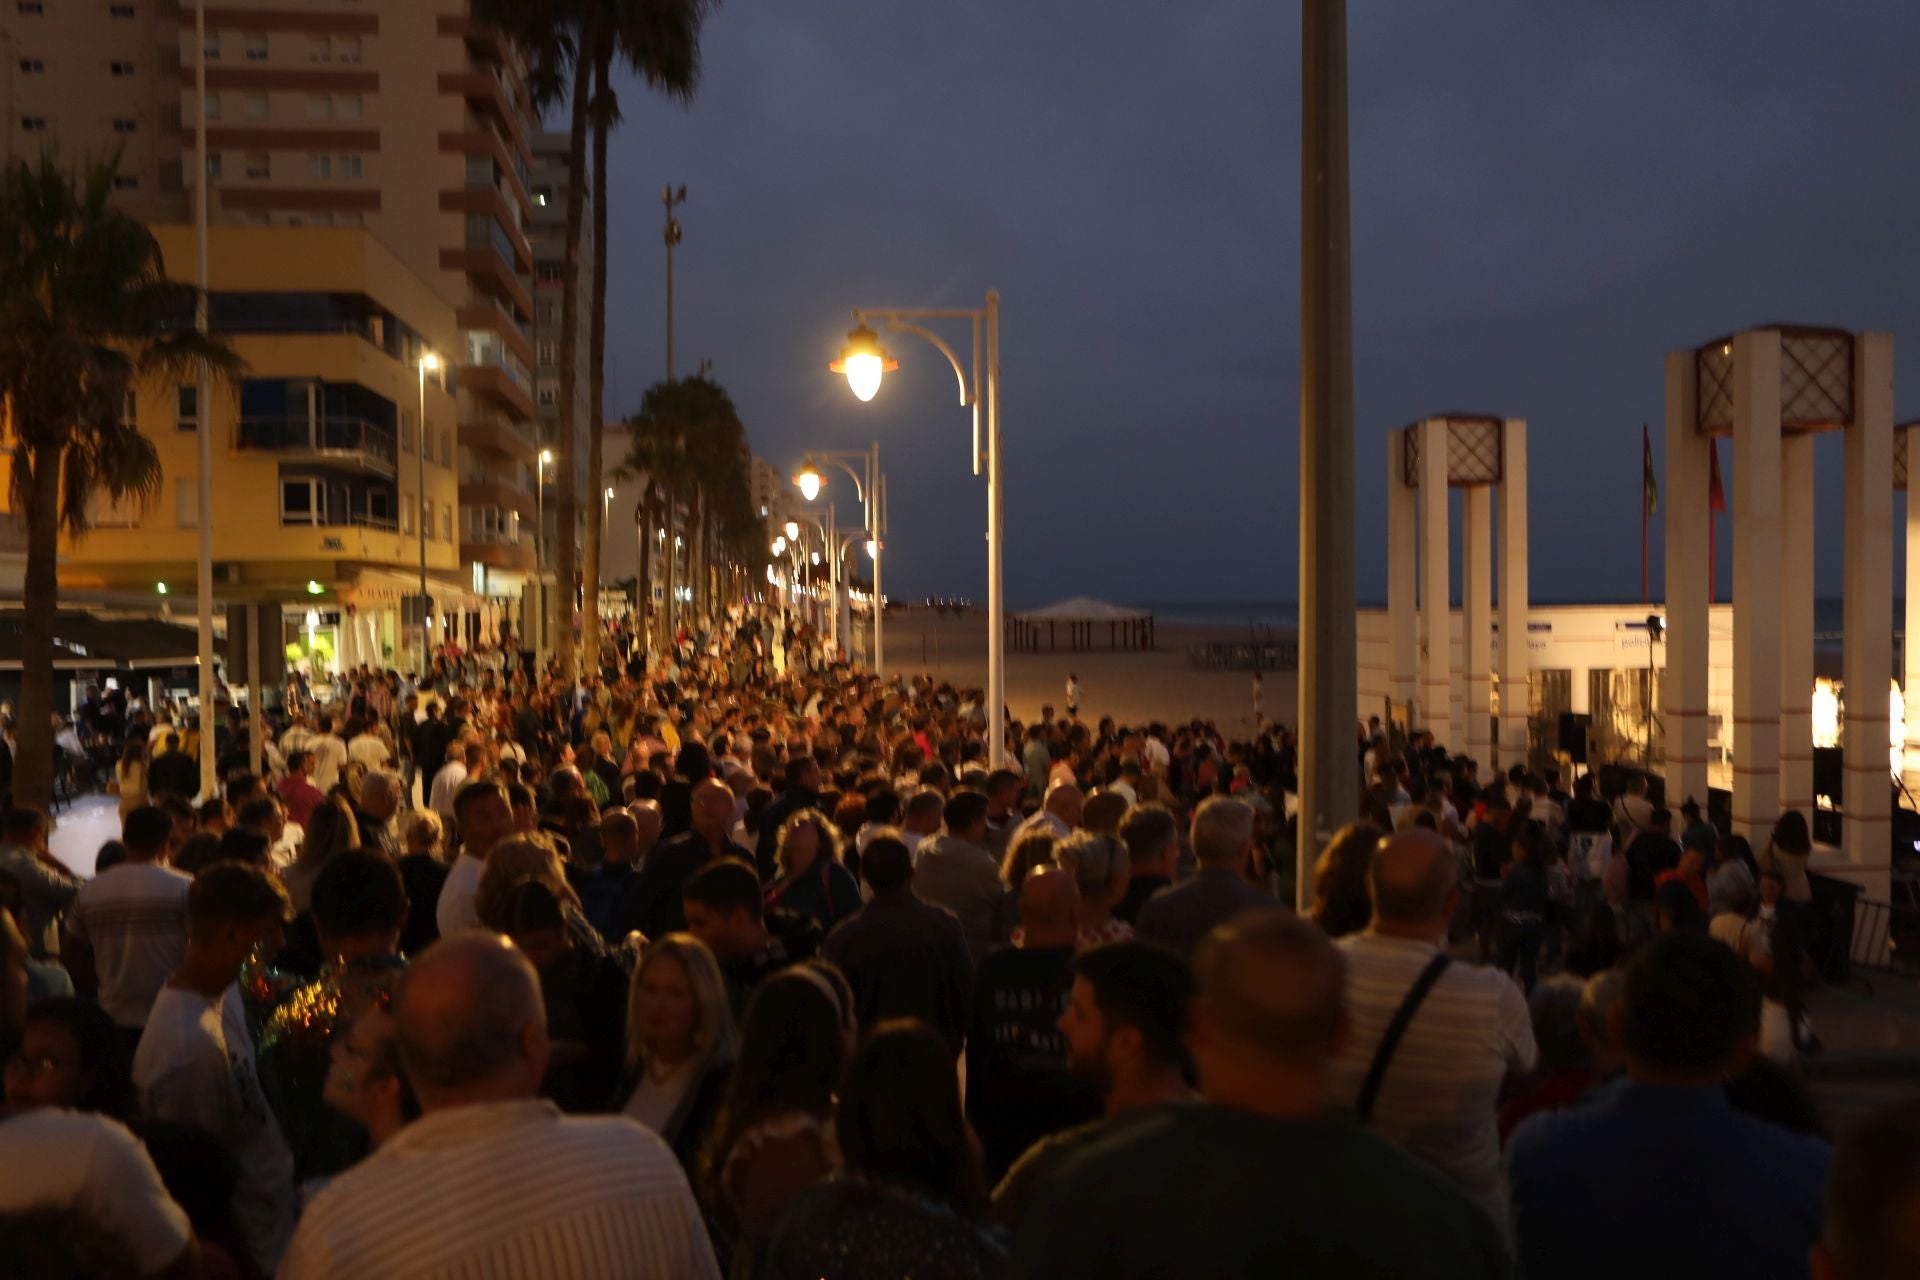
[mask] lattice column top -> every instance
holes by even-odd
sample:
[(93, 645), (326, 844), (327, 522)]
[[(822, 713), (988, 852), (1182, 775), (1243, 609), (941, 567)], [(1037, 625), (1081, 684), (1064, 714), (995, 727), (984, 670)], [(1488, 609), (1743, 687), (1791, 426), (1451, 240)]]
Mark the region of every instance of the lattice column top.
[[(1445, 422), (1447, 449), (1447, 475), (1449, 488), (1470, 488), (1499, 485), (1502, 481), (1503, 467), (1505, 420), (1496, 416), (1451, 413), (1436, 415), (1424, 420)], [(1419, 487), (1421, 432), (1416, 424), (1403, 432), (1403, 480), (1408, 487)]]

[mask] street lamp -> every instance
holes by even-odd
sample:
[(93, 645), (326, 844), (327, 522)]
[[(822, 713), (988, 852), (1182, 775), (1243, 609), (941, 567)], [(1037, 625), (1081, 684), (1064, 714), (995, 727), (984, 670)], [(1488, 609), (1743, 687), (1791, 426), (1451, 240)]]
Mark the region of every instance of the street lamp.
[(540, 629), (536, 652), (543, 654), (551, 641), (548, 596), (544, 564), (545, 529), (544, 522), (544, 503), (545, 471), (553, 464), (554, 456), (552, 450), (542, 448), (537, 457), (536, 510), (536, 595)]
[(419, 583), (421, 640), (419, 658), (419, 673), (424, 676), (428, 668), (428, 651), (430, 643), (430, 606), (428, 596), (426, 540), (427, 536), (426, 476), (425, 467), (427, 452), (426, 386), (428, 373), (440, 369), (439, 357), (433, 351), (424, 351), (418, 362), (419, 395), (418, 404), (418, 430), (416, 442), (419, 518)]
[(876, 334), (863, 322), (859, 322), (851, 332), (839, 358), (830, 364), (831, 371), (845, 374), (853, 393), (863, 402), (872, 401), (879, 388), (884, 373), (898, 370), (899, 364), (882, 347)]
[[(884, 519), (878, 458), (877, 441), (863, 451), (827, 451), (807, 455), (793, 480), (807, 501), (814, 501), (826, 482), (820, 468), (822, 461), (843, 470), (854, 484), (856, 496), (862, 503), (870, 557), (874, 562), (873, 670), (876, 677), (884, 678), (883, 621), (880, 606), (880, 564), (874, 550), (883, 534)], [(852, 464), (855, 460), (861, 464), (862, 472), (856, 472)]]
[[(976, 476), (981, 470), (981, 408), (985, 406), (986, 434), (989, 647), (988, 666), (989, 759), (991, 768), (1002, 768), (1007, 758), (1005, 739), (1004, 607), (1002, 570), (1004, 549), (999, 367), (999, 294), (989, 289), (982, 309), (875, 309), (854, 311), (856, 326), (831, 370), (845, 373), (856, 396), (869, 401), (878, 390), (882, 374), (898, 367), (865, 322), (869, 316), (884, 323), (887, 330), (914, 334), (926, 340), (947, 358), (958, 379), (961, 404), (973, 410), (973, 465)], [(971, 323), (972, 345), (971, 378), (947, 340), (920, 322), (934, 320), (963, 320)], [(875, 608), (881, 607), (876, 559)], [(874, 534), (879, 538), (882, 526), (875, 525)]]
[(790, 520), (784, 524), (784, 532), (788, 541), (797, 541), (800, 533), (800, 526), (796, 521)]

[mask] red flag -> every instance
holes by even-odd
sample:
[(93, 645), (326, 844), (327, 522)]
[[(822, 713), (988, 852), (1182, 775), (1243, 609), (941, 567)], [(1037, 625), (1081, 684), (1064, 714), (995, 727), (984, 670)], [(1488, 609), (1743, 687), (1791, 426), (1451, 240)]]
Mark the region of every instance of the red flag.
[(1717, 442), (1709, 440), (1710, 460), (1710, 512), (1721, 513), (1727, 511), (1727, 504), (1718, 463)]

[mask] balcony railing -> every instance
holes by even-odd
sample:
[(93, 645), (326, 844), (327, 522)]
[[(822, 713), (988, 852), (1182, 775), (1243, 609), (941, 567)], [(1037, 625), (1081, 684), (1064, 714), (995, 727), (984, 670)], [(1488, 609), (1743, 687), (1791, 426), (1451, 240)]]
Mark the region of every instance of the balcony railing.
[(282, 527), (351, 528), (362, 528), (380, 532), (396, 532), (398, 528), (397, 518), (362, 511), (341, 513), (316, 513), (310, 518), (303, 514), (282, 513)]
[(238, 424), (235, 447), (240, 450), (256, 450), (268, 452), (368, 456), (385, 462), (390, 468), (397, 463), (397, 444), (395, 432), (373, 421), (357, 417), (283, 417), (243, 417)]

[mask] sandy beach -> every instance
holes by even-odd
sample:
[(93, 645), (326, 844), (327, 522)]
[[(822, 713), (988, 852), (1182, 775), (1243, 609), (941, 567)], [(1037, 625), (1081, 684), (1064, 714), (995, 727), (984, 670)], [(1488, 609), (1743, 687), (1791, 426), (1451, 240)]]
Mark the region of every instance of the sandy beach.
[[(1121, 723), (1172, 722), (1199, 718), (1212, 720), (1228, 735), (1249, 735), (1253, 729), (1252, 676), (1246, 671), (1201, 670), (1189, 664), (1188, 645), (1210, 642), (1246, 642), (1247, 629), (1159, 625), (1153, 651), (1008, 652), (1006, 678), (1008, 703), (1013, 717), (1028, 722), (1047, 704), (1063, 715), (1065, 683), (1069, 673), (1077, 674), (1082, 690), (1081, 718), (1090, 722), (1109, 715)], [(888, 613), (884, 637), (889, 673), (923, 672), (957, 684), (986, 686), (987, 627), (984, 613), (943, 617), (919, 608)], [(1297, 716), (1295, 673), (1267, 671), (1262, 679), (1262, 709), (1267, 720), (1291, 724)]]

